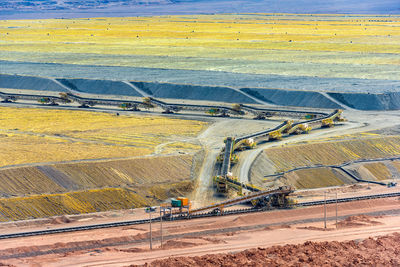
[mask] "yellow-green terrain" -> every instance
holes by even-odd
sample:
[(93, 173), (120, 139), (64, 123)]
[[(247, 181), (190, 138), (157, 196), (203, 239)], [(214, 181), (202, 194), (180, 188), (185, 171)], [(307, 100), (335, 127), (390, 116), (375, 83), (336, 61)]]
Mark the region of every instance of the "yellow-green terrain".
[(192, 120), (184, 120), (153, 116), (116, 115), (99, 112), (0, 107), (0, 145), (2, 152), (0, 156), (0, 220), (16, 220), (66, 214), (72, 214), (138, 207), (156, 203), (170, 197), (188, 194), (193, 190), (194, 175), (202, 156), (196, 153), (202, 148), (195, 139), (198, 133), (206, 127), (205, 123)]

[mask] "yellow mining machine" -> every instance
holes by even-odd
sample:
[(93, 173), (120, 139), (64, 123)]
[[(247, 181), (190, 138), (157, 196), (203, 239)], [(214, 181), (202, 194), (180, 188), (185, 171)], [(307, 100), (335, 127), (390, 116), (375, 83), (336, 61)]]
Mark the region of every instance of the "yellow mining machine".
[[(238, 163), (239, 158), (238, 157), (236, 154), (231, 154), (230, 159), (232, 165)], [(218, 163), (222, 163), (224, 158), (224, 152), (222, 151), (217, 157), (217, 161)]]
[(321, 127), (333, 127), (334, 125), (334, 121), (345, 121), (345, 119), (341, 117), (343, 110), (339, 109), (337, 109), (326, 118), (321, 120)]
[(309, 133), (312, 129), (313, 128), (306, 123), (301, 123), (293, 126), (288, 132), (288, 134), (296, 134)]
[(288, 132), (290, 129), (293, 123), (293, 121), (291, 120), (287, 120), (279, 126), (276, 130), (272, 131), (268, 134), (269, 140), (278, 140), (282, 139), (282, 133)]
[(229, 192), (229, 188), (231, 188), (235, 189), (238, 193), (238, 195), (242, 195), (242, 187), (240, 183), (238, 182), (236, 177), (233, 177), (231, 173), (226, 174), (228, 175), (218, 175), (213, 177), (213, 183), (216, 189), (216, 192), (220, 194), (226, 194)]
[(235, 142), (233, 147), (233, 151), (240, 150), (251, 149), (255, 148), (257, 144), (256, 143), (253, 138), (245, 138), (243, 139), (239, 139)]

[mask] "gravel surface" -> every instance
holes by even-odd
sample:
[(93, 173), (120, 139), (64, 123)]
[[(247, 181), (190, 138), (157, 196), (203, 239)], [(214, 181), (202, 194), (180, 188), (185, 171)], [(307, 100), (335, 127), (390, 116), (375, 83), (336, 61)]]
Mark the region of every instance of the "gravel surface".
[(147, 68), (108, 66), (80, 65), (72, 64), (38, 63), (27, 62), (5, 61), (0, 60), (1, 73), (48, 77), (101, 79), (110, 80), (130, 80), (156, 82), (165, 82), (183, 84), (191, 84), (213, 86), (224, 86), (240, 88), (273, 88), (297, 90), (312, 91), (341, 92), (367, 92), (372, 93), (393, 92), (400, 91), (400, 79), (395, 80), (385, 79), (332, 78), (286, 75), (260, 74), (250, 74), (219, 71), (185, 70), (175, 69)]

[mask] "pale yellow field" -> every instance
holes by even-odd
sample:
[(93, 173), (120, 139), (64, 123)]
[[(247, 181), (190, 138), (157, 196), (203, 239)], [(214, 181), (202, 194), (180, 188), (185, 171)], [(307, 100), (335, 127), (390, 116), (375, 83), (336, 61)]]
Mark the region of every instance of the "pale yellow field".
[(239, 15), (235, 16), (176, 16), (129, 18), (101, 18), (95, 19), (47, 20), (1, 21), (0, 33), (5, 35), (1, 49), (16, 51), (40, 51), (92, 53), (123, 54), (153, 54), (162, 55), (169, 54), (169, 50), (158, 49), (151, 51), (144, 51), (148, 46), (165, 47), (197, 47), (228, 48), (270, 49), (286, 49), (320, 51), (356, 51), (380, 53), (399, 53), (400, 21), (398, 17), (390, 18), (390, 28), (387, 21), (369, 23), (368, 18), (357, 20), (343, 20), (339, 17), (333, 21), (314, 20), (310, 17), (304, 17), (303, 20), (280, 17), (263, 17)]
[[(29, 61), (38, 62), (143, 67), (158, 67), (176, 69), (211, 70), (220, 70), (244, 73), (275, 73), (269, 64), (277, 62), (340, 64), (368, 64), (385, 66), (400, 65), (400, 16), (375, 17), (371, 16), (354, 17), (321, 15), (279, 15), (252, 14), (250, 15), (223, 15), (171, 16), (127, 18), (60, 19), (42, 20), (19, 20), (0, 21), (0, 53), (0, 59), (20, 61), (26, 61), (28, 52)], [(115, 60), (107, 56), (121, 55), (144, 56), (136, 59), (122, 58)], [(392, 73), (380, 73), (378, 77), (395, 78)], [(311, 69), (301, 75), (313, 76), (318, 70)], [(239, 60), (230, 67), (225, 60)], [(101, 57), (87, 56), (90, 54), (101, 54)], [(175, 60), (166, 60), (172, 56)], [(281, 74), (282, 70), (278, 70), (277, 74)], [(331, 74), (340, 76), (344, 74)]]
[[(153, 153), (156, 146), (174, 139), (185, 139), (194, 137), (205, 127), (205, 123), (197, 121), (172, 119), (161, 117), (131, 116), (117, 116), (105, 113), (80, 111), (54, 110), (19, 108), (0, 108), (0, 145), (2, 153), (0, 155), (0, 166), (29, 163), (63, 161), (85, 159), (114, 158), (139, 156)], [(178, 151), (181, 147), (176, 147), (168, 152)], [(192, 146), (195, 151), (199, 146)]]

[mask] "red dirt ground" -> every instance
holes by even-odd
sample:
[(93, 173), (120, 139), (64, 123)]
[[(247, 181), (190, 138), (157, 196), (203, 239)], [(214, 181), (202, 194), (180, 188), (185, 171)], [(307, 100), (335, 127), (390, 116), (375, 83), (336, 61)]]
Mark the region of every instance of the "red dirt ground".
[(267, 248), (260, 248), (245, 250), (239, 253), (219, 254), (208, 255), (192, 257), (179, 257), (153, 261), (151, 264), (137, 265), (130, 265), (130, 267), (144, 266), (159, 267), (195, 267), (230, 266), (228, 267), (243, 266), (400, 266), (400, 233), (375, 238), (369, 238), (359, 242), (355, 241), (339, 242), (335, 241), (329, 242), (314, 242), (308, 241), (299, 245), (295, 245), (275, 246)]

